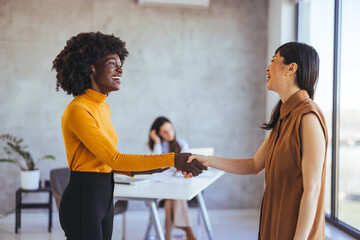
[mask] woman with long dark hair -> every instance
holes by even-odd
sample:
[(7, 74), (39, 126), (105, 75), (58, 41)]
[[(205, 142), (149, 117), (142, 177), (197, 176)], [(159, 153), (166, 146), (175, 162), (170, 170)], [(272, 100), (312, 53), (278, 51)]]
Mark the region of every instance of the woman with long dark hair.
[(265, 181), (266, 185), (262, 203), (259, 228), (259, 239), (279, 240), (300, 239), (325, 239), (324, 230), (325, 214), (324, 209), (326, 162), (326, 153), (328, 138), (324, 115), (320, 109), (313, 101), (319, 70), (319, 58), (316, 50), (312, 47), (303, 43), (289, 42), (279, 47), (266, 70), (267, 89), (277, 92), (280, 98), (272, 113), (270, 121), (262, 126), (271, 132), (252, 158), (232, 159), (210, 156), (193, 155), (189, 157), (188, 163), (196, 159), (206, 166), (217, 168), (231, 173), (243, 175), (258, 174), (265, 169)]
[[(148, 145), (152, 153), (153, 154), (178, 153), (188, 152), (189, 148), (188, 143), (184, 140), (176, 136), (175, 130), (173, 125), (168, 118), (164, 117), (157, 117), (153, 123), (150, 129)], [(188, 209), (187, 201), (183, 200), (178, 200), (164, 199), (165, 219), (165, 240), (170, 240), (172, 228), (175, 227), (184, 230), (186, 233), (186, 239), (191, 240), (196, 240), (195, 236), (191, 227), (190, 219)]]

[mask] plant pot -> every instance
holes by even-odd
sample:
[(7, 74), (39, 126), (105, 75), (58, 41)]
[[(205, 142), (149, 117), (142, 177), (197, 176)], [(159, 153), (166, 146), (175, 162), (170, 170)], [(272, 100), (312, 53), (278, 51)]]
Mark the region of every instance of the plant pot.
[(40, 175), (40, 171), (38, 170), (30, 170), (26, 171), (21, 171), (21, 187), (22, 189), (31, 190), (35, 190), (39, 188)]

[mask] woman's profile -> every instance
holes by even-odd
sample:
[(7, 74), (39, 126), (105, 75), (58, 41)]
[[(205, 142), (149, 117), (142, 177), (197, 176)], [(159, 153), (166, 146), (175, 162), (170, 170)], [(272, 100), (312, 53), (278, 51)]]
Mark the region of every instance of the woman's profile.
[(57, 73), (56, 77), (57, 81), (56, 85), (57, 91), (60, 87), (68, 94), (73, 95), (74, 99), (68, 104), (63, 114), (61, 124), (68, 164), (71, 173), (69, 183), (65, 190), (61, 200), (59, 212), (60, 223), (68, 240), (110, 240), (112, 236), (114, 210), (113, 205), (114, 172), (132, 176), (139, 173), (150, 173), (163, 171), (165, 167), (175, 167), (180, 170), (189, 170), (195, 176), (201, 173), (204, 168), (199, 162), (189, 166), (185, 161), (190, 154), (182, 153), (170, 153), (158, 155), (136, 155), (120, 153), (116, 148), (118, 137), (111, 120), (110, 108), (105, 101), (110, 92), (118, 91), (122, 82), (123, 65), (128, 52), (123, 41), (113, 35), (109, 35), (98, 32), (81, 33), (69, 39), (64, 48), (57, 56), (53, 62), (53, 68)]
[(259, 234), (259, 239), (279, 240), (298, 239), (324, 239), (325, 212), (324, 211), (326, 163), (326, 152), (328, 140), (327, 130), (323, 113), (313, 100), (319, 72), (319, 58), (316, 50), (312, 47), (303, 43), (289, 42), (279, 47), (275, 52), (270, 64), (266, 69), (266, 88), (279, 94), (280, 100), (273, 110), (270, 121), (262, 125), (264, 129), (271, 130), (269, 135), (252, 158), (229, 159), (219, 157), (194, 155), (189, 157), (189, 162), (196, 159), (206, 166), (217, 168), (231, 173), (243, 175), (252, 174), (258, 174), (265, 169), (265, 181), (266, 185), (261, 208)]

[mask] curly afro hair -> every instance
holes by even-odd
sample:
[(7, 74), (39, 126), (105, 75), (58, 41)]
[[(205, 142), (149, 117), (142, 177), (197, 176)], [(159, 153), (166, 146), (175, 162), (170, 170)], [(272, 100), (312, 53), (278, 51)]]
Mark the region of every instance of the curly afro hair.
[(57, 56), (53, 62), (53, 69), (55, 69), (57, 73), (56, 78), (57, 79), (56, 88), (57, 92), (60, 86), (67, 94), (75, 96), (84, 94), (86, 89), (90, 88), (91, 85), (89, 76), (92, 72), (91, 65), (95, 65), (99, 59), (112, 54), (118, 54), (122, 63), (128, 55), (128, 51), (125, 47), (126, 43), (113, 35), (107, 35), (100, 32), (92, 32), (88, 33), (81, 33), (69, 39), (64, 48)]

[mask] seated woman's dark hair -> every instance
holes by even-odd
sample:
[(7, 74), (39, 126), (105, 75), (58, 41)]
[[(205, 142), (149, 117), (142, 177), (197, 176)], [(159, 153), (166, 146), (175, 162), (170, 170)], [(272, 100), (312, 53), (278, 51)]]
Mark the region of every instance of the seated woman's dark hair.
[[(168, 118), (161, 116), (157, 118), (156, 118), (153, 123), (150, 129), (150, 131), (152, 130), (156, 130), (156, 134), (160, 136), (161, 141), (163, 141), (162, 137), (159, 134), (160, 129), (163, 124), (167, 122), (171, 124), (172, 124), (170, 120)], [(176, 139), (176, 133), (173, 141), (169, 142), (169, 150), (170, 152), (179, 153), (181, 152), (181, 148), (179, 144)], [(149, 137), (148, 145), (152, 152), (154, 150), (154, 146), (155, 144), (151, 137)]]
[(91, 84), (89, 75), (92, 73), (91, 65), (95, 65), (99, 59), (112, 54), (118, 54), (123, 65), (123, 63), (128, 54), (126, 47), (126, 43), (113, 35), (107, 35), (100, 32), (91, 32), (87, 33), (81, 33), (69, 39), (64, 48), (57, 56), (53, 62), (53, 69), (55, 69), (57, 73), (56, 78), (57, 79), (56, 88), (57, 92), (60, 86), (67, 94), (75, 96), (84, 94), (86, 89), (90, 88)]
[[(304, 43), (294, 42), (290, 42), (282, 45), (275, 51), (275, 54), (279, 53), (280, 56), (284, 58), (284, 64), (297, 63), (298, 67), (296, 74), (296, 80), (298, 85), (301, 90), (306, 90), (310, 98), (314, 100), (314, 95), (317, 84), (319, 72), (319, 57), (316, 51), (313, 47), (308, 45)], [(269, 123), (264, 123), (261, 128), (268, 130), (271, 130), (275, 125), (280, 115), (280, 110), (282, 103), (280, 99), (277, 104), (274, 108)]]

